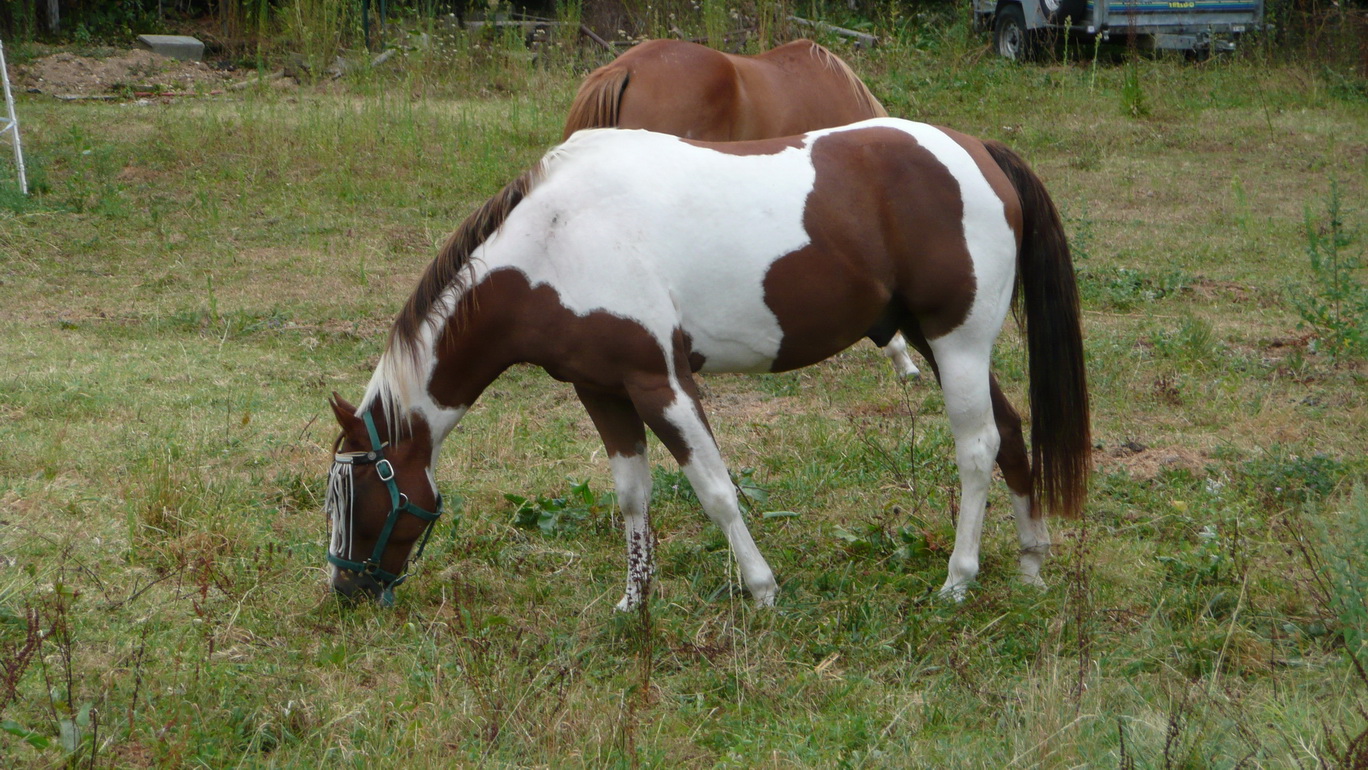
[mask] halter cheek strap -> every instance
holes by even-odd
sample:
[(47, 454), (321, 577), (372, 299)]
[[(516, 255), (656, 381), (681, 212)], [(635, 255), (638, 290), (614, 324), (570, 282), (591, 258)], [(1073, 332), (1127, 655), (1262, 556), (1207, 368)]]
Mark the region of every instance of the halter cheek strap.
[[(406, 495), (399, 491), (393, 466), (384, 456), (384, 445), (380, 442), (372, 415), (368, 410), (362, 415), (372, 450), (363, 453), (335, 454), (335, 462), (354, 465), (374, 465), (379, 479), (385, 483), (391, 502), (390, 510), (370, 558), (363, 562), (346, 559), (329, 552), (326, 560), (338, 567), (372, 577), (386, 593), (407, 579), (408, 573), (397, 575), (381, 568), (380, 562), (401, 513), (408, 513), (428, 523), (435, 522), (443, 512), (443, 501), (439, 492), (435, 512), (430, 512), (411, 503)], [(413, 560), (420, 558), (433, 528), (429, 526), (423, 534)]]

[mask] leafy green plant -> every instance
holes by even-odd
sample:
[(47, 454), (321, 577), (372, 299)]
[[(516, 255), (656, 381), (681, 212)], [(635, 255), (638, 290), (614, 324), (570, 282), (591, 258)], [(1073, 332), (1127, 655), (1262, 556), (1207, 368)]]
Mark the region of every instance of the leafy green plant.
[(892, 529), (875, 521), (854, 527), (836, 526), (833, 531), (834, 536), (843, 543), (847, 553), (881, 559), (888, 558), (901, 562), (909, 562), (929, 557), (937, 549), (934, 537), (923, 527), (911, 524)]
[(1266, 504), (1293, 507), (1321, 501), (1331, 494), (1348, 470), (1344, 462), (1323, 454), (1304, 456), (1290, 451), (1285, 447), (1275, 445), (1267, 450), (1263, 457), (1247, 462), (1239, 469), (1238, 477), (1245, 488)]
[(615, 508), (617, 496), (612, 492), (597, 493), (590, 488), (589, 481), (573, 483), (564, 496), (549, 498), (542, 496), (532, 499), (513, 494), (504, 494), (505, 499), (517, 506), (514, 521), (515, 525), (524, 529), (539, 530), (546, 536), (558, 537), (575, 534), (583, 527), (598, 521), (605, 521)]
[(1294, 297), (1293, 301), (1305, 325), (1314, 329), (1326, 352), (1333, 357), (1368, 358), (1368, 289), (1357, 276), (1363, 265), (1358, 257), (1345, 251), (1357, 242), (1357, 234), (1346, 226), (1337, 182), (1332, 181), (1325, 222), (1318, 222), (1307, 208), (1305, 216), (1306, 250), (1314, 277), (1314, 290)]

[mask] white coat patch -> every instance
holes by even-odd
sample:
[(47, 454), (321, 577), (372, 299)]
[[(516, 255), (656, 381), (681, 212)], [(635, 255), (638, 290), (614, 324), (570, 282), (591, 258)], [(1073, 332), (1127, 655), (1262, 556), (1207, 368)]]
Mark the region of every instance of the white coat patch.
[(804, 205), (816, 179), (809, 148), (788, 148), (774, 155), (735, 156), (689, 145), (674, 137), (642, 131), (581, 131), (553, 154), (545, 179), (514, 209), (501, 230), (474, 254), (481, 278), (494, 268), (511, 267), (522, 272), (533, 286), (545, 284), (556, 290), (562, 303), (577, 316), (603, 310), (639, 322), (667, 349), (675, 327), (691, 336), (693, 349), (706, 357), (705, 371), (767, 371), (778, 352), (782, 336), (777, 317), (764, 302), (763, 279), (774, 261), (810, 243), (803, 224)]

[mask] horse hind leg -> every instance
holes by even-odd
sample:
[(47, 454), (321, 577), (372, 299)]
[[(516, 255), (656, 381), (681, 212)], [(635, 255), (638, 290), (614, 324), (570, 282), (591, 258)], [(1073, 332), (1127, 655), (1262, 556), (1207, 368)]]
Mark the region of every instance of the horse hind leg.
[(757, 606), (773, 606), (777, 592), (777, 586), (772, 570), (757, 548), (741, 514), (736, 489), (701, 409), (692, 377), (686, 374), (661, 377), (655, 381), (628, 389), (638, 412), (676, 459), (693, 487), (707, 515), (725, 533), (745, 584)]
[(914, 379), (920, 377), (920, 371), (911, 358), (906, 340), (902, 335), (898, 333), (883, 348), (883, 352), (889, 359), (896, 373), (904, 379)]
[(940, 594), (958, 601), (963, 599), (971, 582), (976, 578), (979, 570), (980, 542), (992, 467), (999, 454), (1000, 438), (993, 410), (989, 366), (991, 339), (984, 341), (966, 330), (960, 329), (930, 342), (932, 361), (940, 380), (947, 411), (955, 438), (956, 457), (961, 487), (960, 507), (953, 550), (949, 560), (947, 577)]
[(897, 317), (890, 311), (872, 328), (867, 333), (868, 338), (883, 349), (884, 354), (888, 357), (897, 375), (906, 379), (916, 378), (920, 376), (920, 372), (909, 354), (907, 340), (897, 329)]
[(1020, 416), (1003, 394), (995, 378), (990, 375), (989, 383), (994, 419), (1001, 439), (996, 461), (1012, 494), (1013, 513), (1019, 539), (1019, 576), (1023, 582), (1043, 588), (1045, 584), (1039, 575), (1041, 567), (1050, 554), (1051, 543), (1048, 528), (1042, 511), (1033, 493), (1030, 461), (1022, 432)]
[(656, 539), (650, 525), (649, 510), (652, 482), (645, 440), (645, 427), (629, 399), (576, 387), (577, 393), (601, 436), (609, 455), (619, 507), (623, 515), (627, 550), (627, 569), (624, 595), (615, 607), (620, 611), (633, 611), (649, 596), (655, 572), (654, 554)]

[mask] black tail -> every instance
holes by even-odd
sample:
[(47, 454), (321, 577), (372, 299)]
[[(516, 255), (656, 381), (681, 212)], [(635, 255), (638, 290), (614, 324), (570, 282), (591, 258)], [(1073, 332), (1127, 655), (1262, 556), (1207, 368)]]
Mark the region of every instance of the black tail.
[(1070, 253), (1060, 216), (1041, 180), (1016, 153), (1000, 143), (989, 141), (984, 145), (1016, 189), (1022, 205), (1024, 230), (1018, 261), (1018, 273), (1024, 306), (1025, 332), (1028, 350), (1032, 448), (1032, 485), (1041, 501), (1055, 512), (1072, 518), (1081, 515), (1091, 468), (1090, 413), (1080, 318), (1080, 302)]

